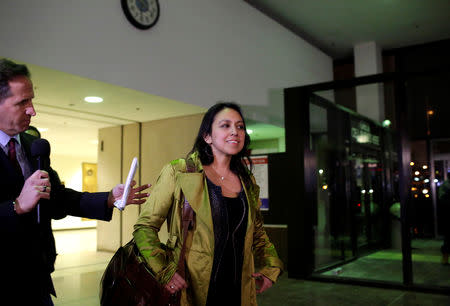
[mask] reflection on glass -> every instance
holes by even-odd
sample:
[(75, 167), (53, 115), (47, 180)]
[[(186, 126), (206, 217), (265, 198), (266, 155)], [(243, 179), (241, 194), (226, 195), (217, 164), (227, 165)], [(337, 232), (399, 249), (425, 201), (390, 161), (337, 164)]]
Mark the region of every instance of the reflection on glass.
[(315, 230), (315, 260), (317, 267), (334, 262), (334, 258), (336, 253), (333, 248), (335, 237), (331, 234), (330, 219), (330, 200), (328, 187), (328, 183), (330, 170), (325, 162), (326, 158), (326, 148), (328, 143), (327, 130), (327, 114), (326, 110), (317, 106), (312, 104), (310, 108), (310, 118), (315, 119), (310, 121), (310, 142), (311, 150), (315, 152), (318, 156), (317, 163), (318, 172), (317, 179), (317, 222)]
[(252, 155), (263, 154), (285, 152), (285, 134), (284, 127), (273, 124), (270, 124), (249, 119), (246, 119), (247, 126), (246, 127), (251, 140), (250, 147)]
[[(448, 266), (448, 255), (450, 251), (450, 221), (450, 185), (449, 176), (450, 154), (450, 140), (435, 140), (430, 143), (431, 150), (430, 163), (424, 160), (416, 160), (415, 165), (411, 167), (412, 173), (420, 172), (420, 176), (413, 178), (411, 191), (413, 195), (411, 202), (411, 223), (410, 230), (412, 234), (411, 246), (412, 252), (413, 280), (415, 284), (446, 287), (450, 286), (450, 266)], [(416, 141), (412, 145), (414, 156), (424, 156), (427, 149), (425, 141)]]
[(398, 282), (402, 282), (402, 259), (400, 233), (400, 205), (393, 195), (395, 187), (394, 162), (396, 157), (386, 143), (390, 138), (383, 139), (383, 128), (370, 121), (329, 105), (323, 98), (333, 96), (329, 91), (312, 98), (310, 105), (310, 150), (314, 153), (316, 164), (317, 195), (316, 223), (314, 235), (314, 270), (323, 275), (338, 277), (355, 278)]

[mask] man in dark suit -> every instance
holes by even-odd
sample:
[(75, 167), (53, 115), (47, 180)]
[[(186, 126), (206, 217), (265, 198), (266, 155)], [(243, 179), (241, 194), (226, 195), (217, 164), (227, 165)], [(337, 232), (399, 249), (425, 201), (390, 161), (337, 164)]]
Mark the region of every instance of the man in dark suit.
[[(32, 102), (34, 95), (33, 87), (27, 67), (8, 60), (0, 59), (0, 229), (0, 305), (53, 305), (50, 294), (56, 295), (50, 275), (53, 271), (56, 257), (55, 244), (51, 226), (51, 219), (59, 219), (69, 215), (109, 221), (112, 217), (113, 203), (123, 195), (123, 185), (117, 185), (111, 192), (89, 193), (82, 193), (66, 188), (61, 184), (57, 175), (50, 167), (47, 171), (35, 169), (30, 150), (32, 142), (37, 138), (23, 132), (29, 128), (31, 117), (36, 114)], [(142, 204), (148, 194), (139, 192), (149, 187), (149, 184), (132, 189), (127, 204)]]

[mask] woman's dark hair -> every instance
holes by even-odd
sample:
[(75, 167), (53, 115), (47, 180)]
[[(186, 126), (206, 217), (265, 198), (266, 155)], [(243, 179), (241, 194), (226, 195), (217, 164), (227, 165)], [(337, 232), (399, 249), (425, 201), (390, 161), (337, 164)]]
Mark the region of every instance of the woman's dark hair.
[(246, 130), (245, 121), (240, 107), (236, 103), (230, 102), (219, 102), (210, 108), (209, 108), (203, 118), (196, 138), (190, 154), (194, 152), (198, 152), (202, 165), (208, 165), (212, 163), (214, 159), (211, 147), (203, 138), (207, 135), (211, 135), (212, 131), (212, 125), (216, 115), (221, 111), (228, 108), (237, 111), (242, 118), (244, 124), (245, 138), (243, 149), (237, 154), (232, 156), (230, 164), (230, 170), (234, 173), (242, 177), (246, 185), (251, 183), (250, 174), (245, 162), (247, 161), (251, 172), (253, 165), (249, 155), (249, 150), (250, 138)]

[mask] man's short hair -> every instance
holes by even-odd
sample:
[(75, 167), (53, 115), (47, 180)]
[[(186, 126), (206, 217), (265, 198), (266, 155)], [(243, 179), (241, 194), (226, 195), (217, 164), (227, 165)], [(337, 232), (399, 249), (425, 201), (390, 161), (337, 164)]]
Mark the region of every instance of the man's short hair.
[(26, 65), (17, 64), (7, 59), (0, 59), (0, 104), (7, 98), (11, 95), (9, 83), (12, 79), (18, 76), (25, 76), (30, 78), (30, 73)]

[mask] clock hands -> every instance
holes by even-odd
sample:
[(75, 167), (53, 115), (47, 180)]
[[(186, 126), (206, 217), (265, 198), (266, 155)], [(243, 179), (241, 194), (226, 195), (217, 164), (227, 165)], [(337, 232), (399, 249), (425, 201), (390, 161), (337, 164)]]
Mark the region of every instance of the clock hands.
[(149, 10), (149, 5), (147, 0), (136, 0), (137, 5), (141, 12), (145, 12)]

